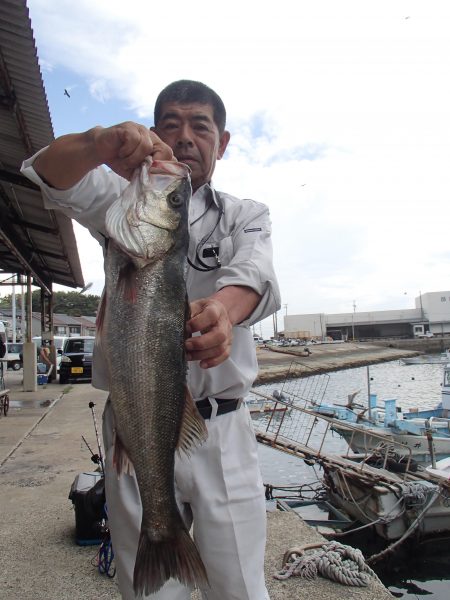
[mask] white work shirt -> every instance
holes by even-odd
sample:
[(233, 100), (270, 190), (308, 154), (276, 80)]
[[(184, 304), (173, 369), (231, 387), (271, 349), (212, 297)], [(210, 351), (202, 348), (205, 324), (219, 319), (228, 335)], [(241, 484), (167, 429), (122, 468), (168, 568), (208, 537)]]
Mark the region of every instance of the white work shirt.
[[(217, 264), (215, 257), (204, 257), (204, 250), (217, 248), (221, 267), (205, 273), (188, 266), (187, 291), (190, 301), (210, 296), (221, 288), (231, 285), (249, 286), (262, 296), (261, 300), (249, 319), (233, 327), (233, 341), (230, 357), (219, 366), (208, 369), (200, 369), (198, 362), (189, 362), (188, 385), (194, 400), (206, 397), (225, 398), (239, 398), (247, 394), (257, 376), (258, 368), (254, 343), (250, 325), (263, 319), (280, 308), (280, 296), (272, 261), (271, 226), (268, 208), (263, 204), (250, 200), (240, 200), (227, 194), (214, 192), (213, 187), (207, 184), (195, 191), (190, 204), (190, 233), (189, 258), (196, 266), (200, 266), (196, 258), (213, 267)], [(103, 246), (105, 231), (105, 215), (109, 206), (122, 192), (128, 184), (127, 180), (103, 167), (98, 167), (86, 175), (78, 184), (67, 190), (57, 190), (46, 185), (34, 170), (32, 165), (39, 152), (23, 163), (21, 172), (41, 188), (46, 209), (60, 210), (86, 227)], [(105, 359), (99, 346), (95, 346), (92, 384), (97, 388), (108, 390), (108, 373)], [(207, 241), (201, 244), (206, 235)]]

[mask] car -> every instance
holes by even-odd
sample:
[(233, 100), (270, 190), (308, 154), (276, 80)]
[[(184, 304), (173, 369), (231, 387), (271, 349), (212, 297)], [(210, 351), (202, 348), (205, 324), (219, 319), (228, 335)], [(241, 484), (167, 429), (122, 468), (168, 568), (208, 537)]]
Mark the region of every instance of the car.
[(422, 338), (430, 338), (434, 337), (434, 334), (430, 331), (428, 331), (424, 333), (419, 333), (417, 337)]
[(79, 336), (66, 339), (62, 352), (59, 374), (59, 383), (64, 384), (74, 381), (83, 381), (90, 382), (92, 378), (92, 361), (95, 338), (94, 336)]
[(4, 358), (7, 360), (7, 368), (10, 369), (10, 368), (16, 371), (21, 369), (23, 365), (21, 356), (22, 354), (23, 344), (21, 343), (6, 342), (6, 353)]

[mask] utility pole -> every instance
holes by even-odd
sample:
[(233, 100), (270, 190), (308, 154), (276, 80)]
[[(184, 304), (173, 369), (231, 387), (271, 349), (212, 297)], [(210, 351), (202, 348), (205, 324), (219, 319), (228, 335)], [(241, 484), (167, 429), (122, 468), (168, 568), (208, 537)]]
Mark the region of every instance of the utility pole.
[(424, 314), (422, 300), (422, 295), (420, 290), (419, 292), (420, 304), (421, 313), (421, 317), (422, 323), (424, 320)]
[(356, 340), (355, 339), (354, 324), (354, 322), (355, 311), (356, 307), (355, 300), (353, 300), (353, 306), (352, 323), (352, 341)]

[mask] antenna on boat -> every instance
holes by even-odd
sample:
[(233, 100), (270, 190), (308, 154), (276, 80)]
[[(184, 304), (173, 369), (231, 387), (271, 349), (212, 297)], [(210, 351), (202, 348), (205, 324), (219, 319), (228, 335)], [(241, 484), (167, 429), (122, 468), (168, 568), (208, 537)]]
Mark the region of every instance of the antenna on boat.
[(372, 416), (371, 411), (371, 399), (370, 380), (370, 368), (368, 364), (366, 368), (367, 374), (367, 380), (368, 400), (368, 417), (370, 421)]

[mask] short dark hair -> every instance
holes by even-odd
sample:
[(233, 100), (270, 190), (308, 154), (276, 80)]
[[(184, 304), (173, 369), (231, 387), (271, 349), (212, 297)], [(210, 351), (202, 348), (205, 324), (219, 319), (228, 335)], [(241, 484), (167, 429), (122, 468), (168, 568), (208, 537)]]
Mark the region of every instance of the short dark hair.
[(158, 96), (155, 104), (154, 113), (154, 125), (157, 126), (158, 122), (162, 115), (163, 106), (167, 103), (174, 102), (182, 104), (196, 103), (212, 105), (214, 121), (221, 135), (224, 131), (226, 122), (226, 110), (223, 102), (218, 94), (213, 90), (201, 82), (190, 80), (179, 80), (170, 84), (163, 89)]

